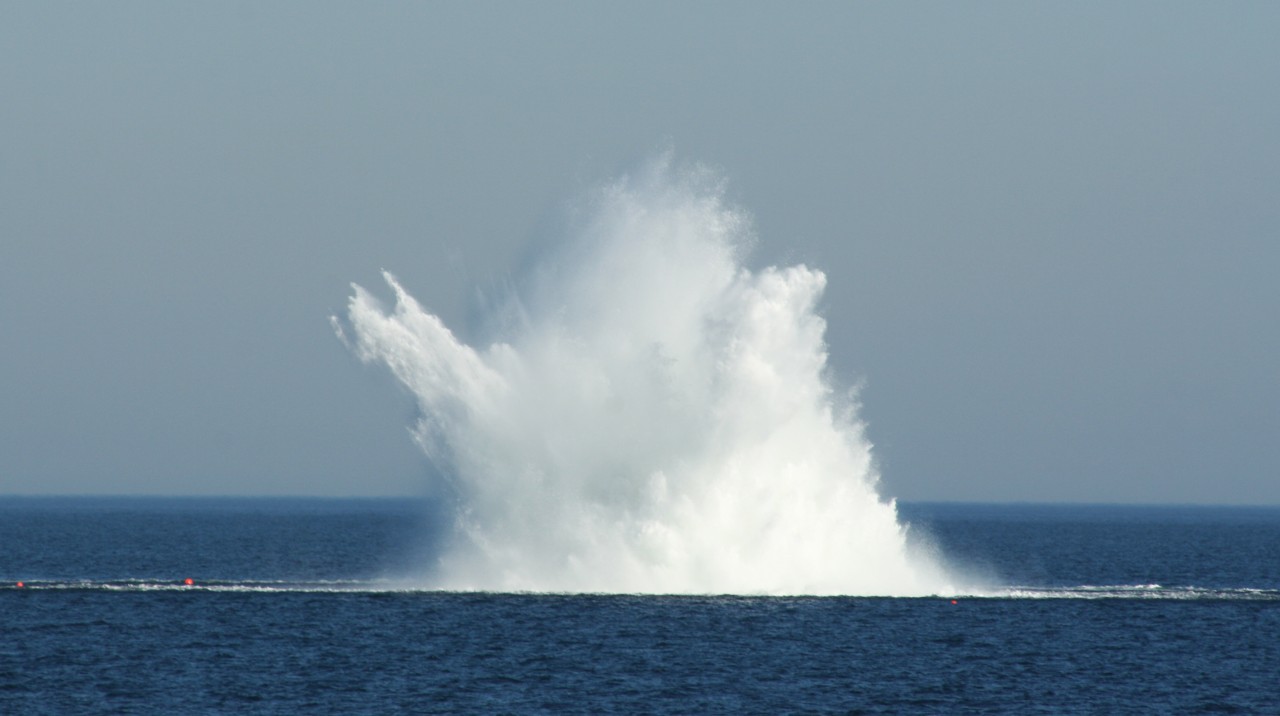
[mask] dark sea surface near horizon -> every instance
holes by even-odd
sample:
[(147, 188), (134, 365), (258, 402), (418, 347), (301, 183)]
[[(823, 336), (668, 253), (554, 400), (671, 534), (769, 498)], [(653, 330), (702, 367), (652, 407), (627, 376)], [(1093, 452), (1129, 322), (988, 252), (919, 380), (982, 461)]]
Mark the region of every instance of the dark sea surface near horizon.
[(990, 597), (914, 598), (576, 595), (451, 593), (404, 589), (400, 580), (433, 552), (438, 514), (420, 503), (388, 500), (88, 498), (0, 498), (0, 714), (127, 713), (724, 713), (1280, 713), (1280, 508), (900, 504), (900, 513), (962, 569), (991, 586)]

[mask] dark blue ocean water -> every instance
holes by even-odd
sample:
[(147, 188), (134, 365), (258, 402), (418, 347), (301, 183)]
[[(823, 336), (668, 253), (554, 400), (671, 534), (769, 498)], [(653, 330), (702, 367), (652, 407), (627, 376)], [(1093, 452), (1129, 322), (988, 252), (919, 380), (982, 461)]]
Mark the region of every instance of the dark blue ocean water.
[(420, 505), (390, 501), (0, 498), (0, 714), (85, 713), (940, 713), (1280, 713), (1280, 509), (904, 505), (901, 512), (970, 572), (986, 576), (998, 596), (918, 599), (611, 596), (459, 594), (397, 590), (382, 578), (407, 570), (431, 550), (431, 512)]

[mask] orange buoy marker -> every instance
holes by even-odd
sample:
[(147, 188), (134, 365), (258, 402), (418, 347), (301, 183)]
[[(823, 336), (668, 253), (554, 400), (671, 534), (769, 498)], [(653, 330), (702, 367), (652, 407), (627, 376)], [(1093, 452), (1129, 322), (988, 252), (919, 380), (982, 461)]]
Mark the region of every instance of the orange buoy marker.
[(954, 605), (958, 604), (958, 601), (954, 599), (953, 599), (949, 602), (953, 605)]
[(190, 586), (194, 584), (194, 582), (192, 578), (187, 578), (183, 581), (185, 585)]
[(20, 581), (18, 581), (16, 585), (18, 589), (19, 588), (24, 588), (25, 586), (24, 582)]

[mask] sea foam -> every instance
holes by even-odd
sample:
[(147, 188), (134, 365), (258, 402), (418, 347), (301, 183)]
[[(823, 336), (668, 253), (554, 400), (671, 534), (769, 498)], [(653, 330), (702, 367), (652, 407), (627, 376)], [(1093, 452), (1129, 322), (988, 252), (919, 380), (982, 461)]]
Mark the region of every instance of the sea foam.
[(827, 366), (824, 321), (814, 310), (827, 280), (822, 272), (802, 265), (751, 270), (743, 263), (754, 240), (750, 217), (725, 201), (723, 180), (709, 169), (677, 165), (668, 153), (586, 196), (572, 212), (563, 239), (534, 266), (491, 317), (497, 339), (481, 349), (463, 343), (386, 273), (395, 303), (389, 310), (357, 284), (345, 320), (333, 320), (340, 336), (364, 362), (383, 363), (416, 398), (421, 415), (412, 433), (443, 476), (454, 506), (452, 536), (430, 571), (430, 584), (443, 589), (570, 592), (918, 595), (949, 592), (945, 570), (914, 547), (892, 501), (879, 497), (877, 473), (852, 392), (835, 391)]

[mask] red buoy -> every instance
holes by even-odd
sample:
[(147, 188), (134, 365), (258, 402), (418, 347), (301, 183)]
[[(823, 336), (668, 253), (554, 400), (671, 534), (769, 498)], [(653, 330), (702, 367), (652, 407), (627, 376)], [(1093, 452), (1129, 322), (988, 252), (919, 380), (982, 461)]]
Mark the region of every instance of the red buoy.
[(953, 605), (954, 605), (958, 604), (958, 601), (954, 599), (953, 599), (949, 602)]
[(25, 586), (24, 582), (20, 581), (18, 581), (16, 585), (19, 588), (24, 588)]
[(192, 578), (187, 578), (184, 580), (184, 584), (190, 586), (194, 583)]

